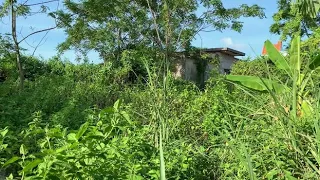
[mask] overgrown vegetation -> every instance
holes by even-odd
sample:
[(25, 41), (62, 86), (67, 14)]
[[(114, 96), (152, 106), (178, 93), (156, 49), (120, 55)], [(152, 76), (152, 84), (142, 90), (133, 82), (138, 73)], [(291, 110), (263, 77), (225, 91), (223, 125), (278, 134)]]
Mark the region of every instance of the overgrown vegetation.
[[(288, 27), (273, 25), (274, 31), (280, 33), (292, 41), (288, 57), (283, 57), (268, 40), (266, 46), (269, 55), (248, 61), (240, 61), (233, 66), (231, 76), (220, 75), (213, 67), (212, 77), (205, 83), (198, 86), (191, 82), (174, 78), (170, 70), (174, 52), (182, 50), (186, 53), (192, 54), (191, 41), (195, 34), (207, 26), (217, 30), (229, 28), (240, 31), (243, 24), (237, 20), (241, 17), (264, 17), (262, 9), (258, 5), (242, 5), (238, 8), (226, 9), (221, 1), (201, 0), (205, 12), (200, 16), (195, 15), (199, 5), (197, 0), (157, 1), (94, 1), (65, 1), (66, 11), (59, 10), (48, 14), (57, 21), (57, 28), (63, 28), (68, 36), (66, 42), (59, 46), (59, 51), (75, 48), (85, 54), (90, 50), (96, 50), (100, 54), (103, 64), (93, 64), (86, 61), (76, 64), (61, 60), (59, 56), (45, 60), (26, 55), (15, 37), (3, 35), (0, 40), (0, 154), (1, 178), (14, 179), (276, 179), (320, 179), (320, 131), (319, 127), (320, 113), (319, 71), (320, 61), (319, 41), (320, 31), (312, 24), (306, 24), (312, 31), (305, 31), (304, 27), (295, 23), (295, 32), (287, 31)], [(305, 20), (313, 19), (317, 23), (319, 4), (315, 1), (303, 0), (291, 3), (290, 9), (284, 9), (288, 18), (283, 18), (285, 12), (279, 11), (276, 16), (283, 20), (297, 20), (292, 17), (297, 12)], [(0, 17), (13, 15), (29, 16), (33, 5), (9, 0), (1, 6)], [(300, 35), (311, 33), (301, 41)], [(281, 8), (287, 1), (278, 1)]]

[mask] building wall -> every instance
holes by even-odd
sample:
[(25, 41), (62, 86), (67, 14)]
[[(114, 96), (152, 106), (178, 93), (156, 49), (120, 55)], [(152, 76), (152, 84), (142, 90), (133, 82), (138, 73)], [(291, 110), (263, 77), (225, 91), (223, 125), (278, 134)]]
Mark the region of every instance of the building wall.
[[(198, 84), (203, 84), (204, 82), (205, 81), (209, 79), (210, 75), (210, 73), (214, 67), (215, 66), (209, 63), (208, 63), (204, 69), (204, 72), (198, 72), (197, 64), (194, 59), (186, 58), (182, 58), (176, 63), (175, 67), (175, 71), (173, 73), (176, 78), (182, 78), (186, 80), (192, 81)], [(229, 71), (234, 63), (235, 63), (236, 59), (232, 56), (221, 53), (215, 53), (211, 55), (213, 59), (217, 54), (218, 56), (220, 61), (219, 72), (223, 74), (225, 73), (225, 69), (229, 69)], [(200, 81), (202, 82), (197, 82)]]
[(196, 63), (193, 59), (182, 57), (180, 57), (182, 58), (175, 62), (175, 68), (173, 74), (174, 77), (177, 78), (183, 78), (183, 79), (195, 82), (197, 82), (197, 78), (198, 72)]
[(225, 69), (231, 70), (232, 66), (237, 60), (232, 56), (221, 53), (219, 53), (220, 59), (220, 73), (224, 74), (225, 73)]
[(185, 70), (184, 79), (195, 82), (197, 82), (198, 74), (197, 66), (196, 62), (192, 59), (186, 58), (185, 63)]

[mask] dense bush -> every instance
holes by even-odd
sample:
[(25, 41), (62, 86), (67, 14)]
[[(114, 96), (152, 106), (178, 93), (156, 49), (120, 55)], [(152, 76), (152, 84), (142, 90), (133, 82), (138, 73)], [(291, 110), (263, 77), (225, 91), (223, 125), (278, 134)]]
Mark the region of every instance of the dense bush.
[[(121, 0), (105, 1), (90, 0), (64, 1), (63, 8), (52, 8), (55, 0), (36, 3), (25, 1), (4, 0), (1, 4), (0, 19), (9, 17), (11, 28), (4, 28), (0, 35), (0, 179), (128, 179), (251, 179), (320, 179), (320, 98), (319, 51), (320, 33), (318, 13), (320, 7), (316, 0), (278, 1), (278, 11), (274, 16), (275, 24), (270, 28), (274, 32), (293, 39), (287, 50), (289, 54), (285, 59), (269, 40), (264, 43), (269, 55), (246, 61), (239, 61), (233, 66), (231, 75), (219, 75), (220, 60), (191, 46), (194, 39), (200, 31), (231, 29), (240, 32), (243, 26), (241, 21), (247, 17), (266, 17), (262, 7), (250, 3), (228, 8), (223, 0), (202, 0), (140, 1)], [(64, 31), (66, 39), (57, 48), (58, 54), (68, 50), (77, 50), (78, 65), (56, 57), (47, 60), (25, 55), (24, 45), (28, 45), (36, 51), (49, 31), (59, 28)], [(174, 78), (169, 69), (174, 69), (176, 65), (173, 59), (177, 52), (193, 59), (204, 60), (195, 64), (198, 71), (198, 84)], [(47, 29), (31, 29), (30, 35), (24, 33), (19, 22), (21, 18), (39, 17), (43, 13), (54, 19), (55, 25)], [(102, 60), (102, 64), (88, 63), (87, 53), (96, 51)], [(41, 34), (45, 34), (37, 46), (33, 47), (26, 41)], [(201, 83), (208, 65), (212, 65), (211, 78), (205, 83)]]
[[(46, 68), (44, 72), (32, 71), (23, 91), (19, 90), (14, 79), (9, 78), (0, 85), (0, 127), (0, 164), (5, 175), (13, 178), (48, 179), (159, 179), (160, 175), (160, 132), (162, 134), (166, 179), (316, 179), (320, 177), (316, 172), (319, 163), (317, 158), (319, 130), (318, 126), (319, 110), (318, 105), (313, 103), (314, 115), (294, 122), (286, 112), (286, 107), (279, 107), (276, 101), (268, 94), (258, 92), (228, 83), (223, 76), (217, 76), (208, 80), (205, 89), (201, 90), (193, 83), (174, 79), (169, 73), (163, 78), (157, 74), (158, 69), (145, 67), (138, 54), (132, 52), (125, 58), (138, 58), (141, 62), (138, 68), (145, 68), (140, 77), (133, 81), (128, 78), (134, 69), (130, 64), (117, 65), (112, 63), (101, 65), (85, 63), (76, 65), (56, 59), (32, 63)], [(250, 62), (240, 62), (234, 66), (233, 74), (268, 76), (261, 65), (267, 63), (261, 59)], [(278, 101), (285, 102), (287, 97), (279, 97)], [(316, 100), (319, 95), (314, 93), (312, 97)], [(247, 68), (251, 72), (241, 71)]]
[[(163, 65), (152, 58), (161, 58), (161, 56), (131, 50), (123, 52), (120, 61), (109, 61), (102, 65), (86, 63), (74, 64), (54, 58), (47, 61), (41, 61), (35, 58), (27, 58), (25, 86), (23, 90), (18, 89), (17, 76), (14, 63), (10, 60), (0, 61), (0, 68), (7, 78), (0, 85), (0, 162), (2, 172), (10, 178), (51, 179), (159, 179), (161, 159), (158, 155), (163, 151), (166, 179), (319, 179), (318, 168), (320, 163), (318, 157), (319, 145), (319, 93), (312, 83), (307, 85), (307, 91), (312, 93), (305, 97), (312, 100), (313, 114), (309, 116), (293, 119), (290, 113), (290, 96), (254, 91), (226, 80), (225, 76), (217, 75), (208, 80), (204, 89), (198, 88), (195, 84), (179, 79), (174, 79), (170, 73), (162, 73)], [(289, 82), (287, 77), (267, 59), (257, 59), (249, 62), (241, 61), (234, 65), (232, 75), (248, 75), (275, 79), (285, 82)], [(311, 78), (316, 84), (318, 74), (316, 70)], [(305, 56), (306, 61), (311, 57)]]
[(280, 77), (284, 74), (281, 71), (277, 70), (274, 64), (266, 57), (264, 57), (262, 56), (252, 60), (250, 59), (244, 60), (240, 60), (235, 63), (232, 67), (232, 69), (231, 74), (236, 75), (245, 75), (256, 76), (264, 78), (268, 78), (271, 76), (275, 77), (276, 78), (282, 78)]

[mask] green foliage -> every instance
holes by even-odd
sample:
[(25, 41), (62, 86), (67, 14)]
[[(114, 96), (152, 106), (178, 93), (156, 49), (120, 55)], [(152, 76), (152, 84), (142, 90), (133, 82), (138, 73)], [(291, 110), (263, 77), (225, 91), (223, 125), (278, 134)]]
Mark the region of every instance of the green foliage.
[(19, 175), (31, 178), (65, 178), (69, 179), (80, 178), (90, 179), (113, 178), (143, 178), (140, 172), (147, 172), (156, 167), (146, 163), (155, 158), (153, 149), (149, 142), (141, 136), (145, 132), (135, 133), (134, 125), (129, 123), (123, 114), (124, 112), (120, 111), (120, 106), (116, 103), (114, 107), (105, 109), (90, 118), (87, 123), (83, 124), (78, 130), (74, 131), (68, 132), (60, 127), (51, 128), (34, 126), (28, 134), (28, 140), (37, 137), (38, 146), (41, 153), (34, 152), (33, 154), (25, 150), (29, 147), (24, 145), (20, 147), (20, 153), (23, 157), (19, 159), (22, 171)]
[(244, 75), (255, 76), (264, 78), (268, 78), (269, 76), (270, 75), (279, 79), (280, 79), (283, 73), (277, 69), (273, 63), (266, 57), (262, 56), (263, 57), (256, 57), (258, 58), (252, 60), (250, 59), (244, 60), (240, 60), (235, 63), (232, 67), (231, 72), (232, 75)]
[[(270, 102), (271, 98), (263, 94), (255, 93), (256, 98), (252, 99), (251, 93), (231, 90), (228, 84), (224, 83), (223, 78), (216, 77), (209, 80), (203, 92), (190, 83), (178, 81), (167, 75), (164, 82), (156, 74), (157, 69), (149, 68), (147, 84), (139, 83), (134, 84), (120, 80), (127, 77), (115, 73), (121, 70), (117, 67), (86, 64), (75, 65), (55, 59), (43, 63), (49, 68), (47, 72), (28, 82), (26, 90), (22, 92), (11, 90), (1, 95), (1, 102), (5, 102), (6, 106), (1, 105), (1, 127), (9, 126), (8, 130), (3, 129), (3, 149), (0, 154), (1, 164), (7, 175), (15, 178), (80, 179), (160, 179), (160, 157), (159, 130), (161, 130), (163, 158), (165, 165), (165, 175), (167, 179), (208, 179), (293, 178), (315, 179), (319, 177), (308, 163), (315, 164), (317, 148), (314, 132), (310, 129), (316, 126), (311, 119), (295, 123), (295, 132), (304, 136), (292, 136), (292, 127), (286, 123), (287, 119), (275, 103)], [(10, 88), (11, 83), (6, 82), (0, 86), (4, 90)], [(11, 107), (19, 107), (18, 111)], [(292, 138), (299, 144), (294, 144)], [(311, 147), (312, 152), (306, 150)], [(127, 56), (133, 58), (138, 56)]]
[[(312, 60), (310, 65), (311, 69), (306, 68), (304, 72), (301, 72), (302, 63), (301, 59), (300, 46), (300, 36), (296, 36), (291, 43), (290, 54), (290, 58), (287, 60), (278, 52), (274, 46), (270, 41), (266, 41), (265, 44), (268, 54), (268, 56), (279, 70), (284, 70), (291, 81), (290, 92), (287, 83), (289, 82), (283, 82), (279, 84), (276, 80), (271, 79), (262, 79), (261, 77), (249, 76), (239, 76), (231, 75), (227, 76), (227, 80), (233, 81), (238, 83), (249, 88), (260, 91), (270, 92), (273, 97), (278, 98), (275, 96), (284, 96), (283, 92), (289, 92), (292, 94), (292, 108), (293, 118), (296, 118), (298, 109), (297, 108), (297, 104), (299, 107), (301, 117), (302, 114), (311, 115), (312, 111), (309, 100), (307, 100), (308, 91), (306, 90), (306, 86), (310, 80), (310, 78), (316, 68), (320, 65), (319, 60), (319, 56), (316, 56), (314, 60)], [(277, 94), (272, 94), (273, 89)]]
[[(286, 71), (286, 73), (290, 76), (292, 76), (292, 69), (289, 64), (281, 54), (268, 39), (265, 43), (265, 46), (268, 53), (268, 56), (270, 59), (275, 65), (278, 69)], [(300, 42), (300, 39), (299, 40)]]
[(59, 27), (64, 28), (68, 36), (66, 41), (59, 46), (60, 51), (71, 49), (76, 49), (85, 54), (87, 51), (92, 50), (99, 52), (100, 56), (104, 61), (113, 60), (118, 61), (121, 57), (122, 50), (138, 49), (142, 47), (152, 47), (158, 49), (166, 49), (167, 52), (171, 52), (187, 48), (195, 35), (205, 27), (210, 27), (215, 30), (223, 30), (229, 28), (237, 31), (241, 31), (242, 27), (241, 17), (255, 17), (264, 18), (263, 9), (256, 5), (249, 6), (244, 4), (237, 8), (225, 8), (221, 0), (213, 1), (206, 0), (201, 3), (205, 10), (202, 15), (198, 16), (196, 12), (200, 5), (197, 0), (157, 1), (141, 1), (119, 0), (106, 2), (101, 0), (97, 1), (88, 0), (90, 1), (65, 1), (66, 11), (59, 11), (54, 14), (59, 19)]
[(7, 56), (11, 56), (11, 54), (14, 49), (13, 44), (11, 43), (9, 38), (7, 37), (2, 37), (0, 34), (0, 57), (3, 58)]
[(318, 57), (317, 55), (309, 65), (309, 67), (312, 71), (313, 70), (317, 69), (320, 65), (320, 55), (318, 55)]
[(295, 35), (299, 35), (303, 37), (312, 35), (312, 32), (318, 27), (319, 23), (319, 17), (317, 12), (319, 11), (319, 0), (278, 0), (278, 12), (275, 13), (273, 17), (275, 23), (271, 25), (270, 30), (273, 33), (279, 34), (284, 39), (291, 38)]
[[(243, 5), (237, 8), (226, 9), (220, 0), (204, 0), (201, 5), (207, 10), (201, 17), (197, 17), (195, 12), (199, 5), (197, 1), (192, 0), (182, 1), (92, 1), (64, 1), (68, 11), (51, 13), (50, 16), (59, 18), (59, 26), (66, 29), (68, 40), (60, 46), (61, 50), (73, 48), (83, 51), (94, 49), (105, 59), (104, 64), (91, 64), (86, 62), (77, 64), (62, 61), (56, 57), (45, 61), (32, 57), (22, 56), (26, 79), (23, 92), (17, 89), (17, 74), (9, 39), (1, 39), (0, 54), (0, 77), (3, 77), (0, 84), (0, 153), (1, 179), (43, 179), (319, 179), (320, 130), (318, 121), (320, 117), (318, 87), (320, 83), (319, 71), (318, 28), (307, 41), (301, 42), (299, 37), (293, 38), (288, 58), (282, 56), (268, 40), (266, 46), (269, 56), (250, 61), (240, 61), (233, 66), (232, 74), (226, 77), (230, 81), (239, 83), (244, 86), (234, 86), (226, 82), (224, 76), (216, 74), (208, 80), (205, 87), (200, 90), (195, 84), (179, 79), (174, 79), (168, 69), (173, 49), (183, 48), (192, 53), (190, 42), (197, 28), (208, 25), (217, 30), (228, 28), (239, 31), (242, 26), (239, 17), (264, 16), (260, 7)], [(198, 58), (214, 64), (218, 63), (204, 55)], [(302, 14), (298, 6), (288, 10), (289, 14), (296, 11)], [(21, 8), (18, 13), (24, 15), (28, 12), (28, 8)], [(3, 13), (8, 13), (8, 1), (5, 1)]]
[(279, 93), (283, 92), (288, 91), (287, 87), (284, 85), (279, 84), (273, 81), (268, 79), (264, 79), (260, 77), (250, 76), (244, 76), (228, 75), (226, 78), (226, 79), (231, 81), (238, 82), (242, 85), (255, 90), (268, 92), (268, 90), (273, 89), (277, 92)]
[(317, 15), (320, 9), (320, 1), (318, 0), (297, 0), (296, 2), (299, 6), (299, 11), (306, 16), (309, 16), (314, 18), (318, 16)]

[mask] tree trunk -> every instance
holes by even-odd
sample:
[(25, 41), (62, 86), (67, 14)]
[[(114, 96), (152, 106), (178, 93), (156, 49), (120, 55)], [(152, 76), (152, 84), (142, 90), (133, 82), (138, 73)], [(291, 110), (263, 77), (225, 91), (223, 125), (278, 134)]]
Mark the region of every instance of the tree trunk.
[(21, 59), (20, 49), (18, 39), (17, 41), (16, 26), (16, 10), (14, 8), (14, 0), (11, 0), (11, 7), (12, 23), (12, 35), (15, 47), (16, 59), (17, 68), (19, 72), (19, 77), (20, 81), (19, 84), (20, 90), (23, 90), (24, 86), (24, 73), (22, 64)]
[(19, 86), (20, 90), (23, 90), (24, 86), (24, 79), (25, 81), (24, 73), (21, 61), (21, 57), (19, 47), (18, 45), (16, 48), (16, 60), (18, 68), (19, 74), (19, 80), (20, 78)]

